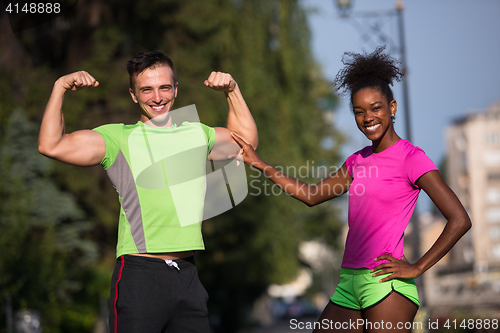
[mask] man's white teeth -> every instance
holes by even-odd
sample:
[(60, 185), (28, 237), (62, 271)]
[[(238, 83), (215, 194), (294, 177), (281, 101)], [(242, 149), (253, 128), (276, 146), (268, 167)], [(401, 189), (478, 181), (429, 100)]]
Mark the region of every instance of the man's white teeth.
[(153, 109), (157, 110), (161, 110), (163, 108), (163, 104), (162, 106), (152, 106)]

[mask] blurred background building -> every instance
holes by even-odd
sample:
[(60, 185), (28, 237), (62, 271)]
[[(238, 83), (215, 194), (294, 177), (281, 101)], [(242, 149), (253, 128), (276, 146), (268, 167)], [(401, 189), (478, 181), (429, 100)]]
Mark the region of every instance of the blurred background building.
[[(473, 227), (457, 244), (445, 258), (424, 275), (426, 305), (433, 314), (457, 310), (498, 316), (500, 308), (500, 101), (485, 110), (475, 110), (468, 115), (454, 121), (446, 130), (447, 154), (446, 166), (444, 172), (447, 182), (459, 198), (471, 217)], [(435, 214), (428, 214), (421, 217), (423, 249), (428, 249), (439, 235), (446, 222), (444, 218)]]

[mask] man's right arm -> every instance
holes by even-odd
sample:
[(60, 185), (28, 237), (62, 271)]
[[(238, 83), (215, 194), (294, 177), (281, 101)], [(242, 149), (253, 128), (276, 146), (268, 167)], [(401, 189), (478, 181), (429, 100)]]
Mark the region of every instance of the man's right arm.
[(38, 142), (38, 149), (40, 153), (51, 158), (70, 164), (82, 166), (91, 166), (99, 164), (105, 156), (105, 142), (103, 137), (97, 132), (90, 130), (82, 130), (67, 134), (65, 133), (62, 106), (65, 94), (68, 90), (77, 91), (89, 87), (96, 87), (99, 83), (91, 75), (84, 71), (80, 71), (66, 75), (58, 79), (55, 83), (49, 100), (45, 109), (41, 125)]

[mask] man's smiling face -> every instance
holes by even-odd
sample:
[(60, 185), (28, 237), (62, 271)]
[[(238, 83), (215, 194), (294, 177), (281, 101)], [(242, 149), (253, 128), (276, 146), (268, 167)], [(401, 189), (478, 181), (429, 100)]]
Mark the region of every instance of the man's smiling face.
[(167, 117), (168, 112), (172, 109), (177, 93), (177, 82), (175, 82), (173, 73), (170, 67), (166, 66), (157, 66), (159, 67), (149, 68), (136, 76), (134, 82), (134, 90), (130, 89), (131, 96), (135, 103), (138, 103), (141, 108), (141, 116), (140, 121), (145, 122), (152, 121), (152, 123), (164, 123)]

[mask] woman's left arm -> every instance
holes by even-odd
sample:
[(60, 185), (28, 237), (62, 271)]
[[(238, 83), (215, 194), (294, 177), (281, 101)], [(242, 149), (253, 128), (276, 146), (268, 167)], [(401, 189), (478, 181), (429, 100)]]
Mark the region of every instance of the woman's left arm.
[(443, 215), (447, 220), (446, 226), (439, 237), (430, 249), (414, 264), (410, 264), (405, 258), (399, 260), (389, 255), (383, 255), (376, 258), (375, 261), (384, 260), (389, 260), (389, 263), (383, 263), (375, 267), (372, 271), (375, 272), (374, 276), (390, 273), (393, 273), (380, 281), (383, 282), (395, 278), (414, 278), (421, 275), (441, 259), (471, 227), (471, 222), (467, 213), (459, 200), (454, 193), (443, 180), (438, 170), (434, 170), (426, 173), (416, 181), (416, 185), (425, 191)]

